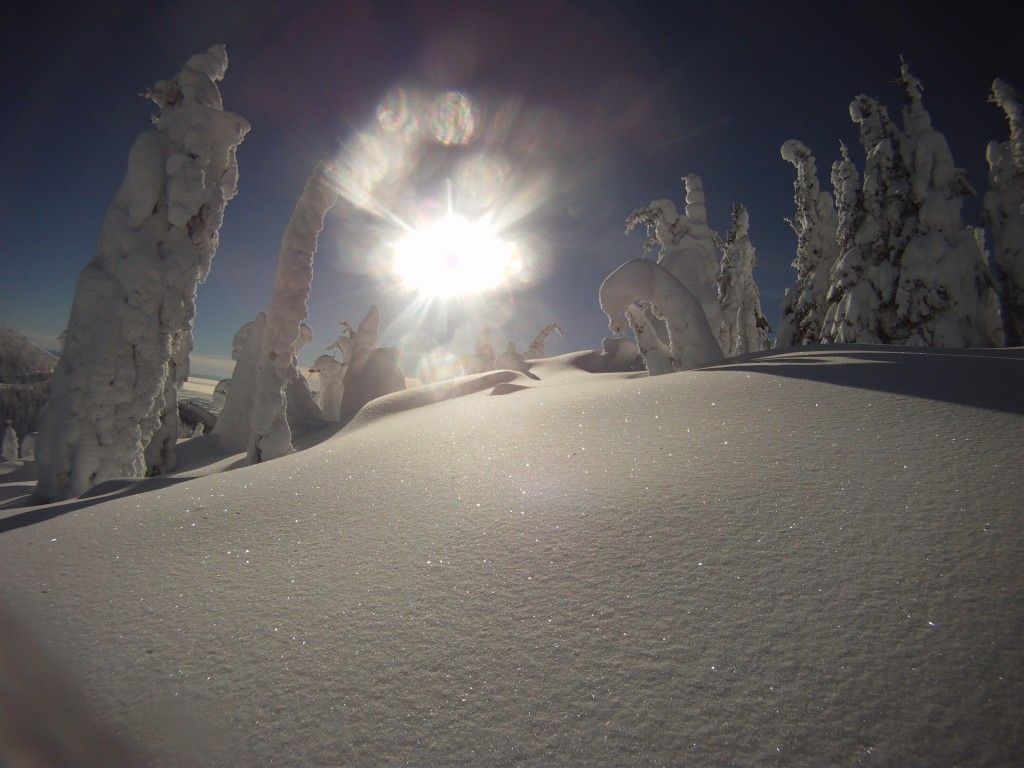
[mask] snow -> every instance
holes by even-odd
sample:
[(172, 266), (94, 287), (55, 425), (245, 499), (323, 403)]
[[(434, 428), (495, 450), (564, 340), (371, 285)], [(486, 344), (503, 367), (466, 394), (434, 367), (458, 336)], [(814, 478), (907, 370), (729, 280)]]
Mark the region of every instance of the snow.
[(608, 361), (585, 352), (531, 362), (530, 373), (498, 371), (398, 392), (372, 402), (345, 429), (295, 436), (297, 452), (256, 466), (218, 452), (212, 435), (179, 444), (181, 475), (100, 485), (89, 498), (30, 508), (13, 496), (1, 514), (0, 755), (75, 755), (74, 762), (216, 765), (414, 764), (419, 765), (1004, 765), (1024, 762), (1024, 581), (1021, 458), (1024, 451), (1024, 350), (934, 350), (848, 345), (757, 353), (715, 366), (663, 376), (609, 371)]

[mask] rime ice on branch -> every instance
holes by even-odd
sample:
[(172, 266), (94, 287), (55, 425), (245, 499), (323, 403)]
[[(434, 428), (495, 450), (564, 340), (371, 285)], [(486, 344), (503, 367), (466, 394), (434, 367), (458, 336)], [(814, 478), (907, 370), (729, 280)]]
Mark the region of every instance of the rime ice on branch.
[(37, 496), (45, 500), (75, 497), (102, 480), (156, 474), (173, 469), (177, 427), (177, 391), (187, 376), (197, 285), (206, 279), (215, 251), (226, 204), (236, 193), (238, 175), (235, 152), (250, 127), (244, 119), (225, 110), (216, 83), (223, 78), (228, 63), (224, 46), (215, 46), (206, 53), (193, 56), (173, 79), (159, 82), (146, 94), (160, 109), (152, 128), (139, 136), (131, 150), (125, 177), (106, 214), (98, 238), (96, 255), (80, 274), (60, 358), (51, 383), (50, 398), (41, 420), (37, 449), (39, 476)]

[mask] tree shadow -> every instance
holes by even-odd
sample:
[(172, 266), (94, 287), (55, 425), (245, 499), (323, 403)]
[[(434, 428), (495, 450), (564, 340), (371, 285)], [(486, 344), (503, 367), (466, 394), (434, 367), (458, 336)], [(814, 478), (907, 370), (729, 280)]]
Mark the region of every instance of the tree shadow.
[[(150, 478), (112, 480), (94, 486), (83, 496), (73, 499), (34, 506), (22, 512), (16, 512), (0, 519), (0, 534), (50, 520), (68, 513), (77, 511), (99, 504), (169, 487), (195, 478), (187, 477), (159, 476)], [(12, 500), (6, 505), (0, 505), (0, 513), (12, 507), (19, 508), (31, 504), (40, 504), (29, 496)]]
[(753, 354), (723, 365), (701, 369), (709, 372), (738, 370), (882, 392), (1024, 416), (1024, 348), (1002, 349), (933, 349), (899, 348), (868, 345), (815, 345), (782, 351), (776, 350)]
[[(251, 466), (243, 454), (237, 457), (219, 452), (216, 436), (199, 437), (193, 451), (183, 451), (179, 468), (172, 474), (146, 478), (116, 478), (97, 484), (80, 497), (59, 502), (43, 503), (33, 498), (31, 492), (19, 494), (13, 490), (13, 498), (0, 499), (0, 520), (0, 534), (46, 521), (96, 505), (162, 489), (201, 477), (195, 470), (218, 458), (226, 462), (217, 473)], [(524, 376), (535, 379), (536, 375), (507, 370), (497, 370), (396, 392), (371, 401), (346, 422), (319, 422), (307, 424), (293, 435), (293, 443), (298, 453), (326, 441), (346, 429), (352, 430), (393, 414), (447, 400), (484, 391)]]

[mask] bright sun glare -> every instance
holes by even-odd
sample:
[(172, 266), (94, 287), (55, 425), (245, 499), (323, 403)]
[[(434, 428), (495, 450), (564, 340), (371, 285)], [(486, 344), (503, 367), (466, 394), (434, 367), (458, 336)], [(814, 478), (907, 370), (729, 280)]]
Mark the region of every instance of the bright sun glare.
[(430, 298), (447, 298), (483, 292), (499, 287), (520, 269), (520, 261), (516, 246), (500, 238), (494, 228), (484, 221), (470, 222), (450, 212), (442, 219), (409, 231), (404, 238), (395, 244), (395, 272), (405, 285)]

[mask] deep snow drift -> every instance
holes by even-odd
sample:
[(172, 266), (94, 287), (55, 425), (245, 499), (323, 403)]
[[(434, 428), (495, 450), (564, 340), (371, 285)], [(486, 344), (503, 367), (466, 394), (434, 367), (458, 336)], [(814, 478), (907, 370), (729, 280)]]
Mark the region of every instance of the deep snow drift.
[[(97, 498), (5, 511), (0, 519), (3, 625), (0, 647), (0, 758), (29, 754), (46, 733), (50, 755), (194, 764), (1001, 765), (1024, 763), (1024, 492), (1024, 351), (839, 346), (762, 353), (708, 369), (659, 376), (588, 373), (586, 354), (538, 361), (528, 373), (488, 373), (461, 398), (439, 387), (397, 393), (369, 404), (349, 427), (290, 457), (202, 477), (96, 488)], [(181, 459), (195, 474), (232, 464), (202, 438), (182, 445)], [(78, 726), (76, 699), (90, 712)]]

